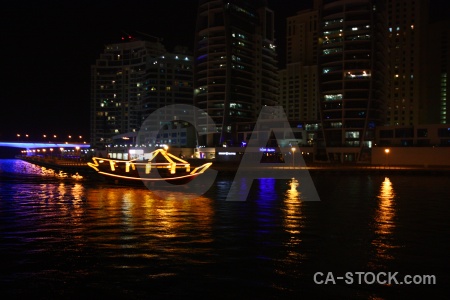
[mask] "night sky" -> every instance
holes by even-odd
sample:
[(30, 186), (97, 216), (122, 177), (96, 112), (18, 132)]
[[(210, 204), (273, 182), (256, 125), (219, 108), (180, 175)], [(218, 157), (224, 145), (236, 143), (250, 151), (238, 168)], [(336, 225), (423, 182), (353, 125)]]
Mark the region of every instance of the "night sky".
[[(121, 1), (107, 0), (83, 1), (10, 1), (2, 3), (0, 22), (2, 43), (0, 49), (0, 67), (2, 71), (0, 97), (2, 107), (0, 111), (0, 140), (11, 140), (18, 134), (28, 133), (31, 137), (40, 137), (44, 134), (67, 134), (89, 136), (90, 68), (103, 50), (105, 44), (119, 42), (123, 32), (141, 31), (161, 38), (168, 51), (178, 44), (193, 48), (197, 0), (167, 0), (163, 1), (135, 0)], [(304, 0), (292, 1), (269, 0), (269, 7), (276, 11), (276, 33), (279, 49), (283, 53), (285, 21), (286, 16), (295, 15), (296, 11), (309, 7), (313, 1)], [(443, 17), (450, 11), (448, 1), (430, 0), (442, 6), (438, 11)]]

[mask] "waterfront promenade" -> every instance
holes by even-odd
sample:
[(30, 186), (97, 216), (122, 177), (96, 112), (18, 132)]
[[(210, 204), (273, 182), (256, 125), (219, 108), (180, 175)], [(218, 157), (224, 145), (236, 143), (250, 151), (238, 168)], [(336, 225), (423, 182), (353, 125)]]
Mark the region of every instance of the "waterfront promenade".
[[(312, 173), (345, 174), (400, 174), (450, 174), (450, 166), (434, 166), (412, 165), (405, 166), (393, 165), (348, 164), (313, 163), (309, 163), (305, 166), (282, 164), (273, 164), (269, 163), (263, 164), (253, 167), (249, 167), (239, 162), (232, 162), (207, 160), (213, 162), (211, 169), (221, 172), (235, 172), (240, 168), (247, 171), (292, 170), (306, 170)], [(80, 159), (65, 159), (48, 157), (28, 156), (18, 156), (17, 158), (40, 166), (59, 171), (63, 171), (69, 173), (84, 175), (90, 175), (95, 174), (95, 171), (87, 165), (87, 161)], [(190, 159), (189, 162), (195, 166), (206, 161), (202, 159)]]

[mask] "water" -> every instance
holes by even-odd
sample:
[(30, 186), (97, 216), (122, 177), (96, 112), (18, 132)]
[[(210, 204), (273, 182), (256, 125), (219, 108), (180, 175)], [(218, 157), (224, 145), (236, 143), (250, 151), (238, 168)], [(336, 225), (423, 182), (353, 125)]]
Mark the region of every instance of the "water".
[[(254, 182), (247, 202), (230, 202), (224, 201), (234, 176), (222, 174), (206, 194), (196, 199), (184, 200), (182, 194), (172, 193), (163, 199), (145, 188), (124, 187), (73, 179), (63, 179), (30, 164), (16, 160), (0, 160), (0, 288), (3, 298), (75, 298), (96, 296), (115, 298), (176, 298), (187, 297), (225, 299), (283, 299), (287, 298), (318, 299), (365, 299), (420, 298), (449, 299), (450, 294), (447, 287), (449, 282), (450, 180), (447, 176), (418, 175), (402, 176), (313, 174), (313, 179), (320, 196), (321, 202), (301, 202), (296, 180), (259, 179)], [(357, 275), (353, 284), (347, 284), (342, 280), (319, 285), (314, 283), (314, 274), (331, 272), (335, 277), (358, 271), (365, 272), (399, 272), (396, 278), (402, 280), (404, 275), (436, 275), (436, 285), (356, 284)]]

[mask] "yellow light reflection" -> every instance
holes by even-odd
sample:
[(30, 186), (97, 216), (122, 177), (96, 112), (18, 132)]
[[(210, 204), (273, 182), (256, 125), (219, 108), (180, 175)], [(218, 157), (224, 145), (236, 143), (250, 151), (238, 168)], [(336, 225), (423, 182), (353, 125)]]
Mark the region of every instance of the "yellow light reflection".
[(301, 208), (300, 194), (298, 190), (299, 182), (297, 179), (293, 178), (288, 182), (288, 188), (285, 194), (285, 202), (284, 200), (286, 206), (284, 212), (285, 213), (284, 220), (285, 231), (290, 234), (290, 239), (288, 244), (293, 246), (298, 245), (301, 241), (299, 235), (301, 231), (303, 218)]
[(296, 201), (300, 200), (299, 196), (300, 194), (297, 189), (299, 185), (299, 183), (297, 179), (293, 178), (289, 181), (288, 186), (289, 184), (289, 188), (286, 192), (286, 200), (291, 201)]
[[(201, 196), (193, 200), (183, 198), (183, 193), (167, 193), (167, 198), (161, 199), (147, 189), (119, 187), (110, 188), (92, 189), (86, 191), (86, 203), (90, 206), (93, 219), (104, 219), (103, 227), (110, 228), (109, 235), (92, 233), (89, 243), (96, 244), (103, 248), (115, 247), (114, 242), (119, 236), (123, 247), (132, 248), (136, 246), (151, 249), (158, 247), (166, 251), (168, 255), (177, 255), (176, 247), (170, 246), (174, 239), (182, 238), (187, 240), (194, 239), (201, 243), (207, 243), (212, 241), (212, 224), (214, 216), (212, 205), (212, 199)], [(196, 231), (205, 232), (201, 236), (193, 237), (189, 234)], [(147, 237), (137, 244), (135, 237), (139, 235)], [(135, 254), (143, 257), (149, 253)], [(98, 232), (102, 232), (105, 229), (97, 228)]]
[(382, 234), (391, 234), (393, 229), (395, 225), (393, 219), (395, 215), (395, 211), (393, 207), (393, 201), (395, 196), (391, 181), (386, 177), (381, 187), (380, 193), (378, 197), (379, 201), (379, 208), (378, 206), (376, 221), (378, 225), (377, 233)]
[(393, 243), (394, 239), (392, 236), (394, 230), (396, 226), (395, 223), (395, 193), (391, 182), (387, 176), (382, 183), (378, 197), (378, 206), (374, 220), (375, 224), (374, 231), (377, 237), (372, 241), (372, 245), (376, 248), (376, 255), (378, 259), (389, 260), (394, 258), (389, 252), (389, 249), (396, 247)]

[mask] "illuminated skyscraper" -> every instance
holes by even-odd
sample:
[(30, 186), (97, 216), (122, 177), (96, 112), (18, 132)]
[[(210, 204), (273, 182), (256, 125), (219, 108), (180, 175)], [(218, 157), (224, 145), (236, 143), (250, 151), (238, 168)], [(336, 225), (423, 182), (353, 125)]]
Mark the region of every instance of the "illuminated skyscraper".
[(138, 132), (145, 119), (158, 108), (173, 104), (193, 104), (192, 69), (192, 56), (186, 53), (186, 49), (181, 47), (169, 54), (159, 40), (147, 40), (127, 37), (122, 43), (106, 45), (104, 51), (91, 69), (91, 146), (100, 150), (112, 142), (112, 137), (121, 134), (132, 132)]
[[(430, 25), (430, 33), (427, 37), (427, 45), (431, 45), (427, 49), (427, 62), (426, 66), (427, 74), (426, 79), (428, 91), (427, 96), (426, 111), (428, 112), (426, 122), (434, 124), (450, 124), (450, 20), (441, 20)], [(447, 138), (450, 136), (450, 132), (447, 132)]]
[(367, 161), (375, 136), (374, 127), (384, 123), (385, 111), (385, 75), (387, 67), (386, 60), (386, 21), (383, 1), (371, 0), (323, 0), (320, 6), (320, 20), (319, 71), (320, 81), (319, 88), (320, 92), (319, 101), (327, 158), (332, 161)]
[(385, 124), (390, 125), (416, 125), (427, 122), (426, 102), (428, 97), (427, 92), (427, 76), (425, 70), (430, 62), (425, 59), (427, 45), (426, 41), (428, 29), (429, 0), (387, 0), (387, 16), (388, 26), (387, 30), (388, 59), (387, 87), (386, 120)]
[[(240, 144), (245, 137), (238, 137), (238, 131), (250, 130), (244, 127), (256, 120), (262, 106), (277, 104), (277, 85), (278, 87), (276, 52), (274, 42), (274, 12), (267, 8), (265, 1), (260, 0), (256, 1), (234, 0), (227, 1), (219, 0), (199, 0), (195, 40), (194, 85), (194, 102), (197, 107), (204, 110), (211, 117), (215, 124), (216, 132), (207, 135), (205, 139), (199, 141), (200, 145), (211, 146)], [(205, 118), (198, 116), (199, 130), (205, 130), (206, 124)]]
[(280, 89), (279, 102), (283, 106), (289, 120), (293, 122), (318, 121), (318, 103), (317, 99), (318, 91), (318, 42), (319, 25), (318, 16), (318, 10), (316, 9), (299, 11), (296, 16), (287, 17), (286, 54), (286, 68), (280, 71), (279, 75), (280, 81)]

